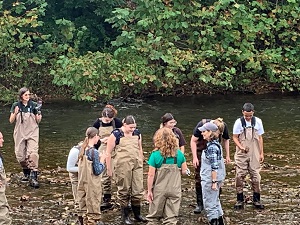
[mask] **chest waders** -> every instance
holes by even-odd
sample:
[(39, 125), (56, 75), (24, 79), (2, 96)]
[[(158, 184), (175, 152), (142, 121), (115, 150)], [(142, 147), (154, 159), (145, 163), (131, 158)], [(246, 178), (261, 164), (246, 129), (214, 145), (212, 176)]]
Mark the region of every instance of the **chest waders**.
[[(102, 178), (103, 196), (103, 200), (101, 206), (101, 210), (107, 209), (112, 207), (111, 201), (112, 185), (112, 178), (107, 175), (107, 169), (105, 169), (102, 174)], [(100, 119), (99, 135), (100, 139), (107, 137), (109, 137), (111, 133), (115, 128), (115, 122), (116, 121), (112, 120), (112, 126), (108, 126), (106, 127), (102, 126), (102, 122)], [(100, 147), (99, 148), (99, 153), (104, 154), (106, 154), (107, 143), (101, 143)], [(114, 152), (112, 152), (112, 157), (111, 164), (113, 168), (113, 164)]]
[(125, 224), (133, 224), (129, 217), (129, 209), (128, 205), (130, 200), (135, 219), (138, 221), (145, 221), (147, 220), (140, 215), (141, 207), (141, 201), (143, 197), (144, 190), (143, 185), (143, 160), (140, 158), (139, 137), (140, 136), (135, 135), (127, 137), (121, 137), (119, 144), (115, 148), (114, 170), (117, 189), (117, 197), (122, 209), (122, 219)]
[[(7, 199), (5, 194), (6, 184), (6, 175), (5, 170), (3, 166), (3, 165), (0, 165), (0, 179), (2, 183), (1, 187), (0, 188), (0, 224), (11, 225), (12, 221), (9, 215), (9, 207)], [(0, 158), (1, 162), (0, 163), (2, 164), (2, 158), (1, 160)]]
[(177, 224), (177, 217), (178, 217), (181, 200), (182, 193), (181, 188), (181, 172), (177, 165), (177, 157), (174, 158), (174, 164), (166, 164), (166, 157), (161, 167), (156, 170), (153, 187), (153, 200), (149, 206), (149, 213), (147, 216), (148, 221), (148, 225), (152, 225), (161, 224), (160, 219), (163, 218), (163, 224)]
[[(205, 151), (206, 147), (207, 141), (204, 139), (197, 141), (197, 158), (199, 162), (198, 166), (195, 169), (195, 173), (194, 171), (195, 177), (195, 183), (196, 199), (197, 205), (193, 212), (196, 214), (200, 214), (204, 208), (203, 203), (203, 199), (202, 190), (200, 173), (201, 163), (201, 156), (204, 149)], [(206, 124), (205, 123), (210, 121), (210, 119), (202, 119), (202, 124)]]
[(83, 223), (86, 224), (96, 225), (101, 218), (100, 207), (102, 195), (101, 175), (97, 176), (94, 175), (92, 165), (92, 161), (88, 160), (86, 153), (87, 149), (83, 158), (79, 160), (78, 165), (78, 184), (77, 195), (79, 206), (80, 215), (82, 215), (83, 219)]
[(39, 127), (36, 121), (35, 116), (28, 107), (29, 112), (24, 112), (20, 111), (16, 116), (16, 120), (15, 125), (13, 137), (14, 137), (15, 149), (15, 153), (17, 161), (19, 162), (23, 169), (24, 176), (21, 181), (27, 182), (30, 181), (30, 185), (35, 188), (38, 188), (39, 186), (37, 175), (38, 175), (38, 168), (39, 156), (38, 152), (39, 148)]
[[(212, 183), (211, 174), (212, 170), (210, 161), (206, 156), (206, 155), (205, 151), (202, 152), (201, 161), (201, 173), (200, 171), (201, 179), (202, 190), (203, 196), (203, 200), (204, 208), (207, 214), (208, 219), (210, 222), (210, 224), (222, 224), (223, 220), (223, 212), (219, 196), (219, 188), (216, 189), (218, 190), (213, 190), (212, 187)], [(223, 182), (225, 178), (226, 173), (225, 170), (225, 165), (224, 160), (222, 155), (220, 162), (219, 160), (219, 167), (217, 171), (217, 186), (220, 187)]]
[(234, 207), (236, 209), (240, 209), (244, 208), (244, 196), (243, 192), (245, 176), (249, 173), (250, 175), (251, 183), (253, 194), (253, 204), (255, 208), (259, 209), (263, 209), (264, 207), (260, 202), (260, 189), (261, 191), (260, 185), (261, 179), (260, 172), (261, 168), (260, 163), (260, 153), (259, 140), (259, 136), (253, 125), (250, 127), (245, 127), (243, 132), (237, 137), (242, 146), (248, 150), (244, 151), (236, 147), (235, 157), (236, 170), (235, 183), (237, 194), (237, 202)]

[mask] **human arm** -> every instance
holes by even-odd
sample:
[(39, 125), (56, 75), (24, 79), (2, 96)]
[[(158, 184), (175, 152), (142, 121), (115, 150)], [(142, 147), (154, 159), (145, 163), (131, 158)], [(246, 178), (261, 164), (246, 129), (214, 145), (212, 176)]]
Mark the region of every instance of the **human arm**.
[(207, 152), (208, 156), (211, 166), (211, 175), (212, 187), (210, 187), (214, 190), (217, 190), (217, 172), (219, 168), (218, 155), (219, 148), (215, 145), (210, 145), (209, 147), (208, 145)]
[(114, 134), (112, 133), (109, 137), (107, 141), (106, 154), (106, 160), (107, 172), (108, 176), (112, 176), (111, 163), (111, 154), (116, 145), (116, 138)]
[(226, 164), (230, 163), (231, 162), (230, 155), (229, 140), (230, 139), (224, 139), (224, 146), (226, 153), (226, 159), (225, 160)]
[(42, 119), (42, 114), (35, 114), (35, 119), (37, 123), (40, 123)]
[(156, 168), (149, 165), (148, 175), (147, 182), (147, 191), (148, 189), (147, 196), (147, 200), (151, 203), (153, 200), (153, 191), (152, 193), (154, 179), (155, 173)]
[(245, 151), (246, 148), (245, 147), (240, 144), (242, 143), (240, 143), (238, 138), (239, 134), (233, 134), (233, 140), (236, 146), (243, 151)]
[(193, 135), (192, 136), (190, 142), (191, 152), (192, 150), (193, 165), (196, 169), (199, 164), (199, 161), (197, 155), (197, 146), (198, 138)]
[(79, 149), (78, 149), (74, 146), (70, 151), (68, 156), (67, 163), (67, 170), (68, 172), (72, 172), (74, 173), (78, 172), (78, 168), (77, 164), (78, 160)]
[(11, 112), (9, 120), (10, 123), (13, 123), (15, 121), (16, 117), (19, 112), (19, 108), (18, 105), (13, 104), (10, 112)]
[(175, 132), (178, 134), (179, 140), (179, 149), (180, 149), (183, 154), (185, 150), (186, 141), (182, 132), (178, 127), (174, 127)]
[(142, 144), (142, 137), (140, 133), (138, 142), (139, 150), (139, 157), (143, 162), (144, 158)]
[(262, 135), (259, 135), (259, 142), (260, 156), (260, 162), (263, 162), (264, 160), (264, 156), (263, 143), (263, 139)]

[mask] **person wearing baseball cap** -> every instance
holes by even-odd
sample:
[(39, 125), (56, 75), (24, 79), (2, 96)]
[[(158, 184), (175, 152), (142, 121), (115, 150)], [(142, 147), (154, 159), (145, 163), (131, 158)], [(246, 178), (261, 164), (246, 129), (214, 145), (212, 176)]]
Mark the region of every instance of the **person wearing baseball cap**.
[(219, 196), (219, 192), (226, 175), (225, 170), (225, 165), (223, 157), (222, 147), (219, 141), (219, 137), (220, 133), (217, 125), (211, 122), (207, 122), (198, 128), (202, 135), (205, 140), (207, 141), (206, 148), (202, 153), (201, 160), (201, 167), (200, 171), (202, 191), (203, 195), (203, 202), (204, 208), (207, 213), (208, 220), (211, 225), (219, 225), (224, 224), (223, 216), (223, 212), (220, 201)]

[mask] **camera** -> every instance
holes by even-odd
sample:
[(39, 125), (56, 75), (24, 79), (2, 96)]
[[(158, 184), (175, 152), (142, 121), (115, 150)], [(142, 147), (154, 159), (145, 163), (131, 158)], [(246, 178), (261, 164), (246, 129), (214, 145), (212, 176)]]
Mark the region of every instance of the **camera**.
[(38, 101), (37, 102), (37, 106), (35, 108), (36, 111), (39, 116), (41, 113), (42, 101), (40, 100)]

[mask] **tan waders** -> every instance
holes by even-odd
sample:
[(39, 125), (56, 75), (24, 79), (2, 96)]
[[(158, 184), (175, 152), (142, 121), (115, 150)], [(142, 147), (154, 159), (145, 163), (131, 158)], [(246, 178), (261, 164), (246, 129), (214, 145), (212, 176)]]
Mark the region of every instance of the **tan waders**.
[(131, 204), (134, 215), (137, 221), (147, 221), (140, 215), (141, 205), (141, 201), (143, 197), (143, 161), (140, 157), (139, 138), (139, 136), (136, 135), (128, 137), (121, 137), (118, 145), (116, 145), (115, 152), (116, 153), (114, 161), (114, 170), (117, 188), (117, 197), (120, 204), (122, 208), (122, 216), (124, 224), (133, 224), (129, 217), (129, 210), (128, 206), (130, 198), (131, 200)]
[[(112, 206), (110, 202), (111, 201), (112, 185), (112, 178), (107, 175), (107, 169), (105, 169), (102, 174), (102, 178), (103, 194), (103, 200), (101, 205), (101, 209), (103, 210), (111, 207)], [(114, 126), (110, 126), (106, 127), (100, 126), (99, 129), (99, 135), (100, 139), (107, 137), (109, 137), (114, 128)], [(102, 142), (99, 148), (99, 153), (103, 154), (107, 154), (106, 153), (107, 144)], [(113, 165), (113, 159), (111, 164)], [(113, 158), (113, 154), (112, 153), (112, 158)]]
[(78, 167), (78, 184), (77, 195), (79, 206), (80, 213), (83, 217), (83, 221), (85, 225), (94, 225), (98, 224), (101, 218), (100, 207), (102, 195), (101, 176), (102, 175), (96, 176), (93, 174), (92, 163), (93, 162), (88, 160), (85, 154), (82, 159), (79, 160)]
[(39, 129), (38, 124), (33, 113), (27, 112), (19, 112), (16, 116), (16, 121), (14, 131), (15, 153), (17, 161), (19, 162), (23, 169), (24, 175), (23, 181), (30, 180), (30, 185), (35, 188), (39, 188), (39, 184), (37, 179), (39, 155), (38, 153), (39, 145), (38, 146), (39, 140)]
[(177, 165), (177, 158), (174, 158), (174, 164), (165, 164), (165, 158), (164, 162), (160, 168), (156, 169), (156, 171), (153, 188), (153, 196), (154, 198), (152, 202), (149, 207), (149, 214), (147, 215), (148, 225), (162, 224), (158, 221), (162, 218), (163, 220), (163, 224), (176, 224), (178, 220), (177, 219), (179, 212), (180, 205), (181, 201), (181, 173)]
[(245, 152), (237, 147), (236, 148), (235, 156), (236, 170), (236, 175), (235, 179), (236, 183), (237, 198), (237, 202), (234, 209), (242, 209), (244, 206), (244, 197), (243, 195), (244, 181), (247, 174), (249, 171), (252, 186), (253, 194), (253, 203), (255, 208), (262, 209), (265, 207), (260, 204), (260, 185), (261, 177), (259, 173), (261, 168), (260, 165), (260, 160), (259, 136), (252, 126), (244, 129), (244, 131), (239, 136), (239, 141), (242, 146), (246, 148)]
[(4, 168), (2, 163), (2, 159), (0, 159), (0, 181), (2, 185), (0, 187), (0, 225), (10, 225), (12, 221), (9, 215), (9, 207), (5, 193), (6, 180), (6, 176)]

